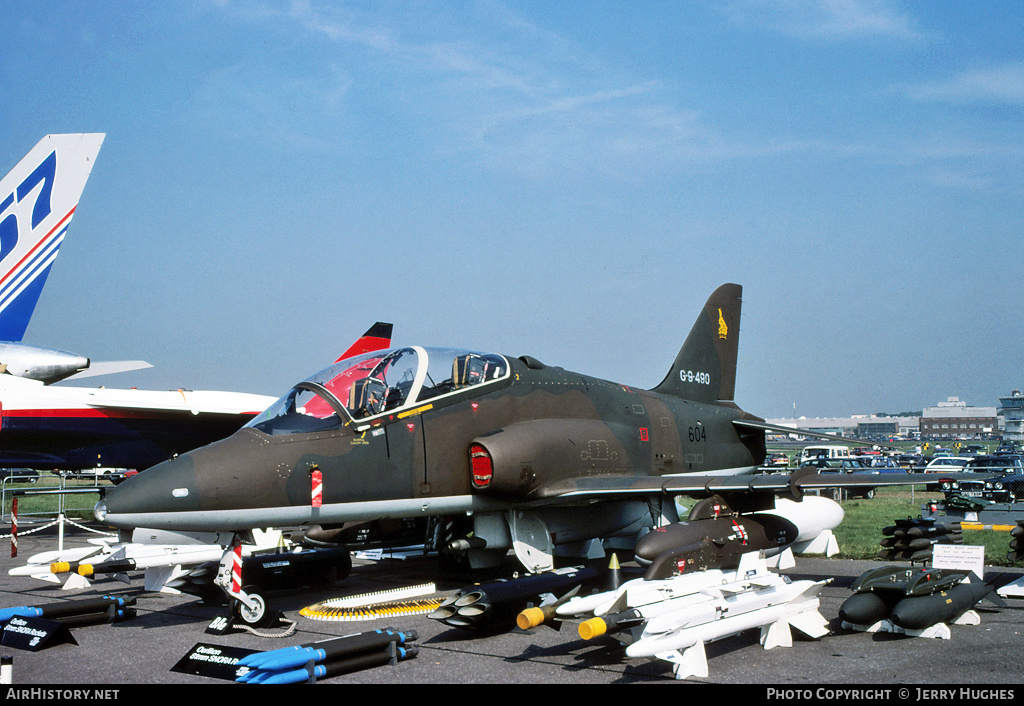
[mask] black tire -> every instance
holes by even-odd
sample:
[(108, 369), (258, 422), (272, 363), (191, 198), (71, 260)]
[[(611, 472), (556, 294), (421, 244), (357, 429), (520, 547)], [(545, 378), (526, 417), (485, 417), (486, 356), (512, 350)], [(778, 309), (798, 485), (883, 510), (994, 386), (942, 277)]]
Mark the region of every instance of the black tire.
[(267, 601), (258, 586), (244, 586), (243, 590), (255, 604), (250, 608), (238, 600), (235, 600), (233, 606), (234, 615), (251, 627), (263, 627), (269, 624), (274, 619), (274, 612), (269, 610)]

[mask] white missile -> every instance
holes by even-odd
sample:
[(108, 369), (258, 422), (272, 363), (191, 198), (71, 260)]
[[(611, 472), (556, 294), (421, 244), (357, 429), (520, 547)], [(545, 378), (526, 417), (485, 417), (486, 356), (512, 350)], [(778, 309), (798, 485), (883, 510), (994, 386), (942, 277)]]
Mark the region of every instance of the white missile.
[[(206, 536), (191, 538), (181, 535), (165, 537), (182, 543), (170, 544), (141, 542), (111, 543), (105, 540), (95, 540), (91, 546), (44, 552), (31, 556), (25, 566), (11, 568), (8, 573), (13, 576), (26, 576), (49, 582), (59, 583), (62, 575), (70, 575), (62, 588), (69, 589), (90, 586), (88, 578), (100, 573), (110, 573), (122, 579), (127, 571), (145, 571), (146, 590), (174, 593), (180, 592), (175, 588), (181, 578), (189, 573), (189, 568), (211, 562), (220, 562), (226, 547), (215, 543), (188, 543), (211, 539)], [(242, 556), (249, 556), (257, 552), (277, 548), (281, 534), (277, 531), (253, 533), (258, 543), (242, 545)]]
[(735, 571), (710, 570), (667, 579), (649, 580), (638, 578), (625, 582), (618, 589), (586, 596), (577, 596), (555, 609), (559, 616), (604, 615), (613, 610), (621, 610), (625, 608), (634, 608), (661, 602), (696, 593), (707, 587), (735, 581)]
[(657, 617), (648, 621), (638, 639), (625, 648), (628, 657), (654, 657), (672, 662), (677, 680), (691, 676), (707, 676), (708, 672), (704, 644), (754, 628), (761, 627), (761, 643), (764, 649), (792, 645), (791, 628), (795, 628), (813, 638), (818, 638), (828, 634), (828, 624), (818, 611), (819, 604), (818, 593), (827, 582), (798, 581), (789, 583), (784, 581), (775, 585), (762, 588), (753, 587), (740, 593), (709, 599)]
[(782, 578), (770, 572), (765, 561), (759, 557), (757, 551), (741, 556), (739, 567), (733, 570), (714, 569), (676, 576), (671, 578), (650, 580), (639, 578), (625, 582), (616, 590), (585, 596), (577, 596), (557, 608), (556, 613), (565, 617), (587, 615), (599, 616), (631, 608), (641, 608), (701, 592), (706, 589), (733, 586), (733, 591), (744, 590), (736, 584), (759, 585), (771, 585)]

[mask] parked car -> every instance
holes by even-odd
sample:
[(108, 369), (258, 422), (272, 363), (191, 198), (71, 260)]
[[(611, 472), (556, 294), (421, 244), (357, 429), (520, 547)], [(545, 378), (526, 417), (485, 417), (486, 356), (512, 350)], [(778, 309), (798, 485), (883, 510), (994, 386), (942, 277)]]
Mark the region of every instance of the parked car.
[(993, 502), (1010, 503), (1024, 501), (1024, 472), (1015, 474), (1008, 474), (987, 479), (982, 490), (982, 498)]
[(881, 456), (879, 457), (866, 457), (865, 460), (872, 470), (875, 470), (881, 473), (904, 473), (907, 471), (899, 465), (896, 460), (890, 457)]
[(942, 479), (939, 484), (939, 489), (945, 494), (947, 501), (955, 497), (964, 497), (999, 503), (1008, 503), (1024, 501), (1024, 474), (1007, 474), (966, 480)]
[(789, 457), (784, 453), (771, 453), (766, 458), (764, 464), (767, 467), (772, 467), (776, 468), (780, 467), (784, 468), (789, 466)]
[(980, 473), (991, 473), (991, 472), (1003, 474), (1024, 473), (1024, 464), (1019, 456), (1013, 455), (987, 455), (985, 456), (978, 456), (970, 459), (964, 468), (964, 472)]
[(806, 446), (800, 453), (798, 460), (799, 464), (817, 459), (850, 459), (851, 455), (848, 447), (833, 445), (821, 445), (817, 446)]
[(36, 470), (30, 469), (0, 469), (0, 482), (10, 483), (14, 482), (25, 483), (35, 483), (39, 478), (39, 474)]
[(1019, 456), (1009, 455), (990, 455), (971, 458), (960, 473), (976, 473), (980, 477), (959, 480), (943, 479), (940, 483), (940, 488), (946, 495), (947, 499), (955, 495), (963, 497), (976, 498), (993, 502), (1014, 502), (1019, 499), (1024, 499), (1024, 463)]
[(923, 469), (926, 464), (924, 457), (919, 454), (901, 454), (895, 458), (898, 465), (909, 472), (913, 472), (919, 469)]
[(923, 469), (923, 473), (959, 473), (971, 459), (967, 457), (949, 456), (934, 457)]

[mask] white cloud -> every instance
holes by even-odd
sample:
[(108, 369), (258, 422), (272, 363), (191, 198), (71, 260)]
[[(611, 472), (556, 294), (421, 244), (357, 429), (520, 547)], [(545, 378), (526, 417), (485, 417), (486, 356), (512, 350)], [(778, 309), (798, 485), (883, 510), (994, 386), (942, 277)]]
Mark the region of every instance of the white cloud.
[(259, 18), (265, 22), (294, 21), (309, 37), (324, 39), (338, 47), (340, 53), (332, 56), (356, 83), (373, 78), (378, 94), (391, 96), (395, 110), (406, 112), (422, 135), (428, 135), (437, 154), (477, 153), (494, 166), (530, 174), (553, 168), (623, 174), (641, 163), (652, 168), (667, 167), (679, 159), (719, 159), (747, 152), (747, 148), (728, 145), (702, 122), (700, 113), (680, 104), (669, 88), (650, 78), (622, 75), (564, 37), (541, 29), (498, 3), (478, 3), (470, 13), (423, 12), (419, 5), (361, 6), (324, 6), (296, 0), (285, 15)]
[(1024, 63), (1015, 63), (1002, 66), (966, 70), (945, 81), (923, 83), (906, 87), (905, 91), (908, 96), (917, 100), (959, 103), (984, 102), (1017, 105), (1024, 105)]
[(900, 39), (919, 39), (924, 35), (915, 25), (911, 17), (891, 0), (735, 0), (727, 6), (727, 13), (735, 23), (743, 27), (760, 26), (791, 36), (807, 40), (844, 41), (875, 37), (884, 37)]

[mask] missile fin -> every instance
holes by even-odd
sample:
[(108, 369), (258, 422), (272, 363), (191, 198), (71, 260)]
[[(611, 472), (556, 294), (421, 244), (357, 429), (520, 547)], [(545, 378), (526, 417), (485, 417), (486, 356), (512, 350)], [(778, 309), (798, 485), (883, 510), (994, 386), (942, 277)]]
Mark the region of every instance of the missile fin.
[(709, 672), (703, 640), (698, 642), (682, 651), (676, 650), (655, 655), (655, 657), (669, 662), (674, 665), (673, 670), (675, 679), (680, 680), (690, 677), (707, 677)]
[(739, 565), (737, 571), (737, 576), (758, 574), (767, 571), (767, 564), (764, 558), (761, 556), (759, 551), (745, 553), (740, 556)]
[(790, 569), (795, 567), (795, 561), (792, 549), (788, 546), (781, 554), (777, 555), (775, 562), (775, 568), (780, 571)]
[(806, 636), (813, 639), (818, 639), (827, 635), (830, 633), (829, 624), (821, 614), (816, 610), (810, 610), (789, 618), (790, 626), (796, 629)]
[(760, 643), (765, 650), (769, 650), (778, 647), (792, 647), (792, 634), (790, 628), (788, 619), (784, 618), (772, 623), (761, 627)]
[(145, 569), (144, 574), (144, 584), (147, 591), (155, 592), (180, 593), (175, 590), (166, 590), (172, 579), (181, 577), (180, 566), (167, 566), (156, 566)]
[(791, 603), (795, 603), (816, 598), (824, 586), (832, 582), (832, 578), (829, 578), (822, 581), (812, 583), (797, 596), (790, 601)]
[(71, 573), (68, 579), (62, 587), (62, 590), (72, 590), (76, 589), (87, 588), (91, 586), (90, 580), (76, 573)]
[[(609, 607), (601, 612), (602, 615), (607, 614), (615, 614), (623, 611), (630, 607), (629, 604), (628, 591), (621, 591)], [(597, 615), (597, 611), (595, 609), (595, 615)]]

